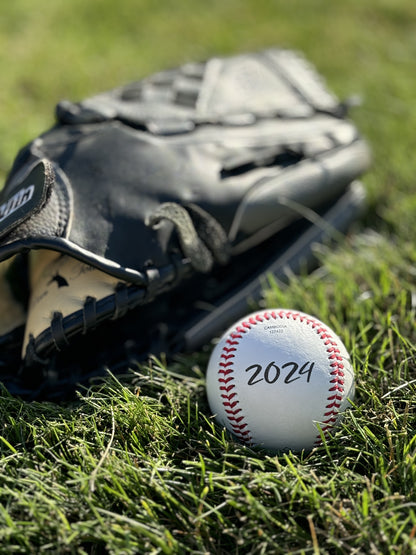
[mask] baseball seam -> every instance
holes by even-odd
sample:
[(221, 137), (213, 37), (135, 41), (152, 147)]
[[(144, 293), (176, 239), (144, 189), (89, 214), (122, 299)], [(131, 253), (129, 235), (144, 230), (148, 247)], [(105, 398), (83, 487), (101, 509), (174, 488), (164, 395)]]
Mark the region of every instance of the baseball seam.
[[(250, 329), (265, 320), (290, 319), (310, 325), (314, 329), (325, 346), (331, 370), (330, 386), (328, 392), (327, 403), (324, 410), (324, 419), (321, 424), (322, 435), (326, 438), (338, 419), (339, 412), (344, 395), (344, 366), (342, 357), (336, 341), (329, 330), (319, 321), (305, 314), (286, 310), (280, 311), (266, 311), (262, 314), (258, 313), (241, 322), (230, 334), (226, 340), (220, 356), (218, 375), (218, 382), (223, 406), (229, 423), (235, 436), (247, 444), (252, 442), (253, 437), (241, 408), (236, 389), (235, 380), (234, 358), (240, 341)], [(313, 446), (319, 446), (322, 442), (321, 434), (318, 434)]]

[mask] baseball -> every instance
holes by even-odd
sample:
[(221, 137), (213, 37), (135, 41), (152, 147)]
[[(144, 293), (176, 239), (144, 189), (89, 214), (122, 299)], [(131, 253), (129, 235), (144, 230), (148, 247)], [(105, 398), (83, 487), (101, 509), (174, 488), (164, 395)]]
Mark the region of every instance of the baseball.
[(322, 434), (327, 437), (340, 420), (350, 400), (354, 398), (354, 373), (349, 354), (339, 337), (326, 325), (312, 316), (301, 312), (284, 309), (273, 309), (255, 312), (240, 320), (227, 330), (213, 350), (208, 364), (206, 378), (207, 395), (210, 408), (216, 420), (241, 441), (251, 446), (258, 446), (270, 451), (308, 451), (321, 444)]

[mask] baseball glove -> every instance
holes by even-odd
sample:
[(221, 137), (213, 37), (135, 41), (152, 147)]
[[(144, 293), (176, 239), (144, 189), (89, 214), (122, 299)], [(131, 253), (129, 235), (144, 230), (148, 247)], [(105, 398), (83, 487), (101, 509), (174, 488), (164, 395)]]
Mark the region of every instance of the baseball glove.
[(12, 393), (33, 397), (64, 397), (74, 385), (106, 370), (124, 368), (132, 356), (139, 361), (153, 354), (184, 352), (200, 348), (248, 310), (250, 301), (258, 302), (267, 275), (284, 279), (288, 269), (295, 272), (314, 264), (313, 245), (346, 231), (364, 205), (364, 189), (357, 179), (370, 167), (369, 147), (347, 115), (347, 107), (328, 91), (322, 78), (300, 53), (285, 49), (268, 50), (187, 64), (75, 103), (63, 100), (56, 107), (56, 124), (21, 150), (14, 163), (0, 196), (0, 304), (3, 316), (0, 326), (1, 380)]

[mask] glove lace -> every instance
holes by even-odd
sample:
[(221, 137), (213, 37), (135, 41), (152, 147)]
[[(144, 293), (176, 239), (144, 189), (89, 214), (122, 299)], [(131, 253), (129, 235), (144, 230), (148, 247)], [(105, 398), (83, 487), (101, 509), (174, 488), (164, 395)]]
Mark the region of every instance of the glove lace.
[(180, 246), (183, 253), (188, 259), (193, 268), (197, 271), (205, 273), (209, 272), (215, 262), (225, 264), (229, 260), (230, 252), (230, 245), (225, 231), (217, 220), (201, 208), (193, 204), (189, 204), (185, 207), (173, 202), (168, 202), (159, 206), (149, 219), (147, 224), (155, 228), (164, 220), (170, 221), (174, 226), (177, 232)]

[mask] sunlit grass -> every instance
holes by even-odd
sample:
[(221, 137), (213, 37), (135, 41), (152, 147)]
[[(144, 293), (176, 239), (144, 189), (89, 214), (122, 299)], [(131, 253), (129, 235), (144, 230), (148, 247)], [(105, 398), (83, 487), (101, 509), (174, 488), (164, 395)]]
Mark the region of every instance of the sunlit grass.
[(416, 375), (416, 266), (414, 133), (416, 120), (414, 61), (416, 57), (416, 4), (410, 0), (277, 1), (151, 2), (143, 0), (53, 2), (17, 0), (4, 6), (0, 20), (0, 68), (2, 75), (0, 133), (0, 172), (4, 178), (19, 148), (54, 123), (54, 104), (63, 97), (75, 100), (185, 61), (280, 44), (305, 51), (341, 97), (360, 93), (364, 103), (351, 114), (373, 147), (374, 166), (364, 179), (369, 201), (368, 213), (345, 241), (319, 249), (320, 269), (309, 275), (293, 276), (286, 286), (271, 280), (265, 292), (264, 306), (295, 308), (312, 314), (329, 324), (347, 345), (356, 373), (356, 398), (335, 436), (311, 453), (271, 456), (239, 444), (212, 420), (205, 394), (205, 367), (213, 344), (194, 355), (180, 356), (172, 365), (155, 359), (147, 365), (132, 367), (129, 374), (84, 391), (74, 404), (24, 403), (2, 391), (0, 403), (0, 553), (134, 554), (138, 553), (255, 554), (416, 554), (416, 438), (415, 433)]

